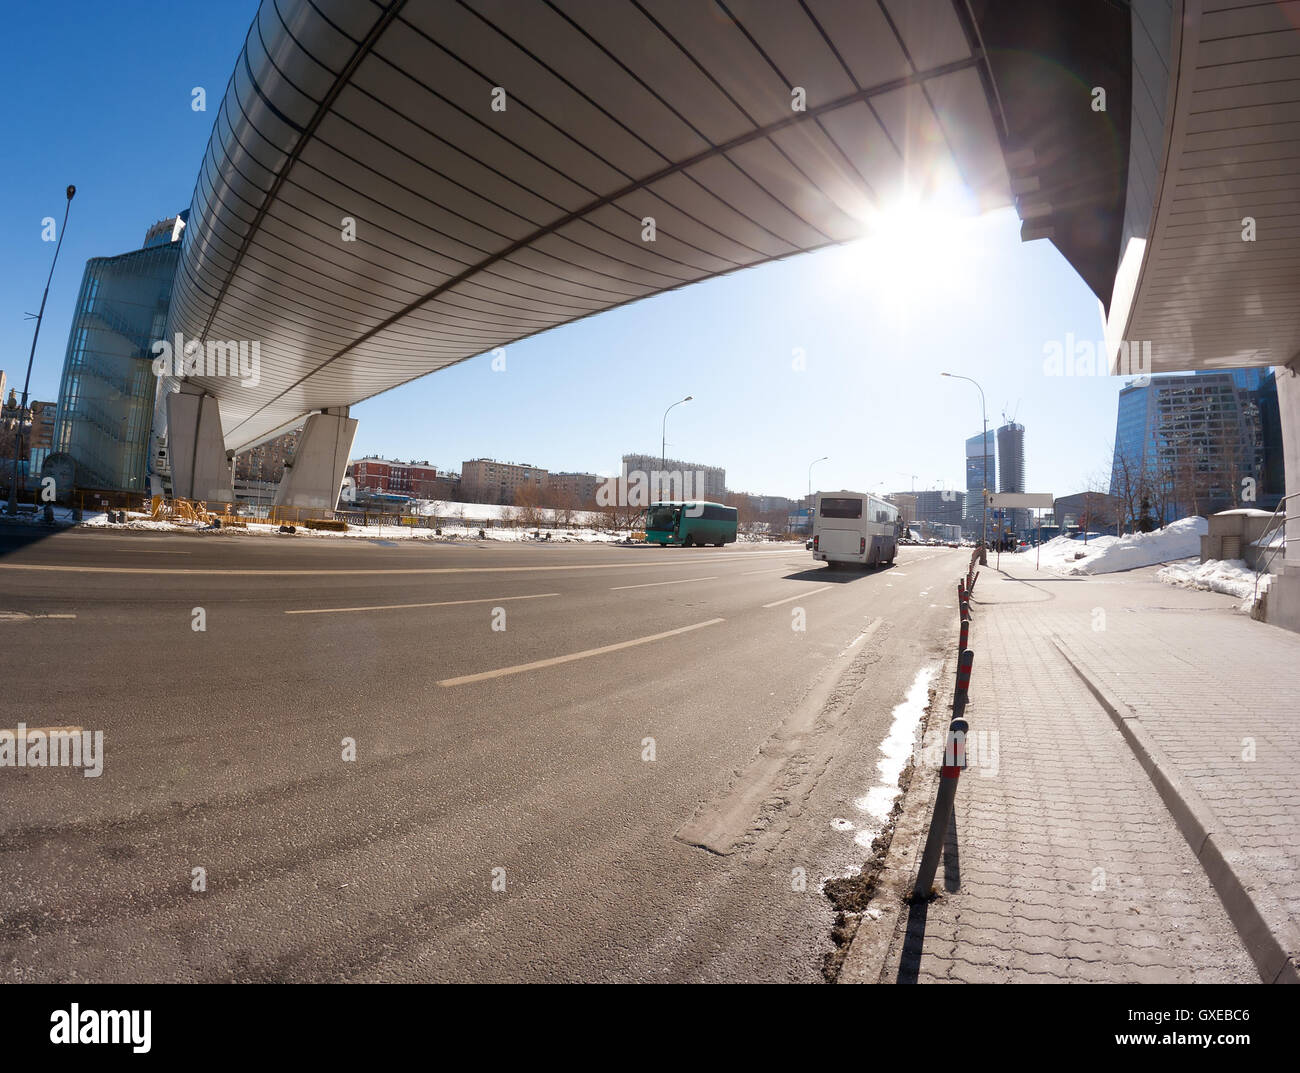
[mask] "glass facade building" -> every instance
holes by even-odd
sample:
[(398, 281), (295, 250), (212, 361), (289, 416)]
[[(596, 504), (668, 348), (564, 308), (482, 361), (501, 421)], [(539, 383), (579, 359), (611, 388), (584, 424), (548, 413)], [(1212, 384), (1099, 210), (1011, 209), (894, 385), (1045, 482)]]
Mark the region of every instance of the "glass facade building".
[(1165, 523), (1192, 514), (1204, 515), (1241, 505), (1272, 509), (1282, 493), (1276, 391), (1272, 372), (1265, 369), (1241, 369), (1155, 377), (1131, 383), (1120, 390), (1110, 492), (1124, 500), (1145, 501), (1152, 519)]
[(992, 491), (997, 489), (997, 469), (995, 451), (995, 432), (991, 430), (986, 434), (977, 434), (965, 440), (966, 466), (966, 487), (964, 527), (966, 533), (971, 536), (978, 535), (982, 529), (984, 514), (982, 491), (986, 486), (985, 482), (987, 466), (987, 488)]
[(182, 244), (170, 238), (180, 232), (174, 221), (166, 221), (151, 228), (144, 248), (115, 257), (93, 258), (87, 262), (73, 317), (61, 383), (54, 432), (54, 450), (67, 453), (75, 461), (77, 486), (148, 492), (147, 461), (157, 384), (152, 367), (152, 344), (164, 336), (171, 291)]

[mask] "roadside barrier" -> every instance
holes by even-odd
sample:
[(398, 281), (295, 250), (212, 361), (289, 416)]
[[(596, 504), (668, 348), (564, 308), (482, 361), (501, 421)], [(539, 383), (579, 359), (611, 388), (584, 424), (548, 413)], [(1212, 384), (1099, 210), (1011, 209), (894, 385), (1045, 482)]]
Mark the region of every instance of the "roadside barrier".
[(945, 745), (945, 754), (931, 820), (913, 892), (913, 898), (926, 899), (931, 892), (953, 808), (960, 774), (966, 765), (965, 743), (969, 730), (968, 722), (962, 717), (966, 705), (974, 652), (968, 649), (960, 654), (953, 712)]
[(945, 746), (945, 754), (931, 819), (912, 895), (913, 899), (925, 899), (930, 895), (955, 801), (955, 796), (961, 772), (966, 766), (965, 745), (969, 727), (964, 715), (968, 701), (974, 653), (969, 646), (969, 633), (971, 616), (970, 596), (979, 572), (975, 569), (979, 554), (978, 548), (972, 555), (966, 578), (958, 578), (959, 634), (958, 658), (951, 719)]

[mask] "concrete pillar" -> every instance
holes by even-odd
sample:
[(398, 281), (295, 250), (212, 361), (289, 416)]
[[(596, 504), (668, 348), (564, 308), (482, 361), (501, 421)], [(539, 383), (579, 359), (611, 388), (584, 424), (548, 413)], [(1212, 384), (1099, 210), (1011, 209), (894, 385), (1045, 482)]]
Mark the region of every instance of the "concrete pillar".
[(355, 436), (357, 420), (348, 417), (348, 407), (337, 407), (312, 415), (308, 418), (291, 462), (287, 464), (276, 494), (275, 505), (332, 510), (336, 508)]
[(1300, 632), (1300, 357), (1296, 357), (1288, 367), (1277, 367), (1278, 398), (1282, 430), (1286, 493), (1289, 498), (1284, 506), (1287, 515), (1285, 560), (1280, 557), (1273, 559), (1272, 571), (1277, 575), (1267, 595), (1266, 622)]
[(204, 501), (212, 508), (233, 500), (231, 473), (225, 449), (218, 400), (195, 385), (180, 383), (180, 391), (167, 394), (167, 444), (174, 496)]

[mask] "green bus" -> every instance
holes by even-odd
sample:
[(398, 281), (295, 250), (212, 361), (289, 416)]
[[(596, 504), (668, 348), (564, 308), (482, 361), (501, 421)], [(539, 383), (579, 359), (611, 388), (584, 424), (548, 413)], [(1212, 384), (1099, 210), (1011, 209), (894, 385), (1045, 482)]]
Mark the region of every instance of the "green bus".
[(645, 535), (646, 542), (652, 544), (690, 546), (723, 545), (737, 540), (738, 509), (715, 503), (698, 501), (664, 501), (651, 504), (646, 512)]

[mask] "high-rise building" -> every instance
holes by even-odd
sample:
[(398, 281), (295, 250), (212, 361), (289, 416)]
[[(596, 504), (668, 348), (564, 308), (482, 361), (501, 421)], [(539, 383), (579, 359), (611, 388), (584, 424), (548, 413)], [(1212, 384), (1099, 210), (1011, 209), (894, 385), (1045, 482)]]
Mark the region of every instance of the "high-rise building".
[[(677, 498), (698, 499), (722, 502), (726, 494), (726, 473), (724, 468), (674, 459), (661, 459), (659, 455), (625, 454), (622, 458), (622, 476), (630, 488), (634, 481), (644, 484), (652, 498)], [(657, 482), (651, 478), (656, 472), (668, 475)], [(642, 475), (638, 480), (636, 474)]]
[[(1024, 426), (1013, 422), (1008, 422), (996, 430), (997, 446), (998, 476), (997, 491), (1003, 493), (1024, 493), (1026, 489), (1025, 483)], [(1017, 508), (1000, 512), (1003, 526), (1009, 526), (1013, 534), (1022, 534), (1030, 528), (1030, 511)]]
[(147, 491), (147, 460), (157, 386), (152, 364), (152, 344), (163, 337), (180, 247), (179, 236), (185, 220), (183, 214), (151, 226), (141, 249), (113, 257), (93, 258), (87, 262), (71, 325), (53, 431), (53, 449), (70, 455), (75, 465), (78, 486)]
[(1159, 523), (1194, 514), (1204, 515), (1238, 505), (1272, 509), (1283, 492), (1279, 444), (1270, 442), (1279, 427), (1275, 385), (1270, 371), (1250, 369), (1145, 377), (1125, 385), (1119, 396), (1110, 493), (1122, 499), (1126, 524), (1134, 524), (1144, 513)]
[(996, 489), (997, 470), (995, 452), (995, 433), (991, 431), (969, 437), (965, 442), (965, 462), (966, 484), (965, 511), (962, 524), (967, 536), (980, 536), (985, 519), (982, 493), (985, 488), (991, 491)]

